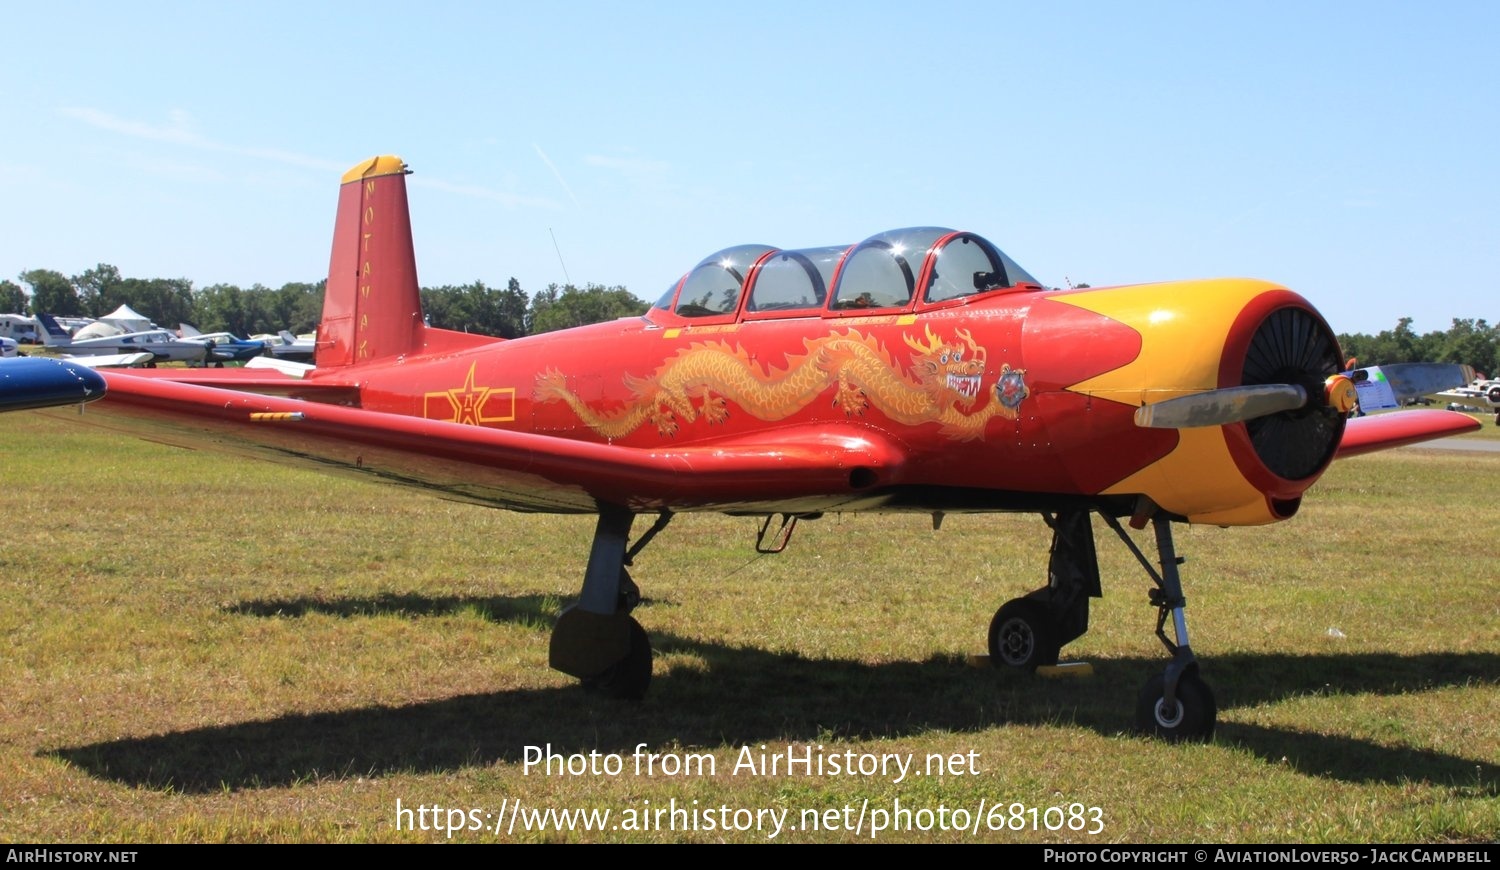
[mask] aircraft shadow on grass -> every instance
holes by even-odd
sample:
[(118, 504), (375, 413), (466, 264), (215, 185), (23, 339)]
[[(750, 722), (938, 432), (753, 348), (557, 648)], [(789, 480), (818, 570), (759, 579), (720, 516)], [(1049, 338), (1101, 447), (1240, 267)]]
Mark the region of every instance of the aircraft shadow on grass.
[[(133, 786), (196, 793), (287, 785), (330, 778), (447, 772), (499, 762), (521, 763), (526, 745), (549, 745), (557, 753), (633, 753), (635, 748), (745, 746), (796, 741), (818, 744), (943, 732), (975, 732), (1007, 724), (1087, 728), (1105, 736), (1120, 736), (1140, 675), (1161, 667), (1156, 656), (1096, 660), (1093, 678), (1049, 681), (1006, 670), (975, 668), (955, 657), (875, 664), (721, 645), (661, 633), (659, 655), (688, 654), (703, 664), (659, 672), (645, 702), (624, 702), (597, 697), (576, 686), (494, 692), (405, 705), (299, 715), (40, 751), (93, 775)], [(1500, 654), (1481, 653), (1289, 655), (1272, 653), (1215, 655), (1208, 663), (1221, 684), (1221, 711), (1314, 696), (1404, 695), (1460, 686), (1500, 686)], [(1352, 782), (1424, 782), (1456, 788), (1474, 796), (1500, 796), (1500, 765), (1490, 761), (1336, 735), (1225, 721), (1215, 741), (1247, 749), (1267, 761), (1310, 775)], [(475, 611), (494, 621), (550, 631), (558, 599), (551, 596), (434, 597), (393, 595), (377, 597), (244, 602), (229, 611), (265, 617), (322, 613), (350, 617), (392, 613), (421, 616)]]

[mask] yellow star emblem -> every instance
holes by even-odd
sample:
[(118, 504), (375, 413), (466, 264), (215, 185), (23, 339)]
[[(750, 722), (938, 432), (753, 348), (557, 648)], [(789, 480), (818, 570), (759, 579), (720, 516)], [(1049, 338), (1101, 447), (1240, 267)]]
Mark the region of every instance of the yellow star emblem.
[(476, 364), (471, 364), (464, 384), (459, 388), (448, 390), (447, 395), (453, 411), (452, 422), (475, 425), (480, 422), (480, 411), (490, 391), (487, 387), (475, 387), (474, 382)]
[[(470, 425), (481, 425), (514, 420), (514, 389), (479, 386), (475, 384), (477, 362), (470, 366), (462, 386), (425, 395), (423, 417)], [(496, 407), (490, 409), (491, 399), (496, 398)], [(442, 416), (445, 410), (449, 416)]]

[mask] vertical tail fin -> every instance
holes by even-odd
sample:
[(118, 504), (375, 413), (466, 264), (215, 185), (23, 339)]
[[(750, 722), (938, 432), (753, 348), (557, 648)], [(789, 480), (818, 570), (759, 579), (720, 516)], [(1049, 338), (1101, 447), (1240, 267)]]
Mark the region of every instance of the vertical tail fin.
[(38, 326), (38, 337), (45, 347), (54, 348), (71, 346), (71, 334), (59, 324), (51, 314), (39, 313), (34, 316)]
[(405, 182), (407, 167), (399, 157), (385, 155), (361, 162), (342, 177), (323, 313), (318, 335), (315, 365), (320, 369), (355, 365), (417, 352), (422, 348), (424, 328)]

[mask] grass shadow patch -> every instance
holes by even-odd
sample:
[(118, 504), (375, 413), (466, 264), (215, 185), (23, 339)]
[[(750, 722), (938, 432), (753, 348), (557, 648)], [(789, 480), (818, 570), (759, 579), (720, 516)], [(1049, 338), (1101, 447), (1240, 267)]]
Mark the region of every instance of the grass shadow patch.
[[(982, 730), (1005, 724), (1085, 728), (1112, 739), (1125, 733), (1138, 685), (1163, 666), (1160, 659), (1127, 658), (1099, 661), (1094, 679), (1053, 682), (1015, 673), (974, 668), (955, 658), (878, 664), (818, 659), (664, 636), (659, 648), (698, 656), (707, 666), (669, 670), (656, 676), (651, 697), (638, 703), (608, 701), (574, 687), (477, 694), (406, 705), (306, 714), (41, 751), (99, 778), (150, 789), (197, 793), (281, 786), (330, 778), (452, 772), (469, 767), (521, 762), (525, 747), (551, 744), (556, 752), (632, 752), (638, 744), (706, 747), (745, 746), (774, 741), (854, 740)], [(1218, 681), (1221, 711), (1304, 696), (1315, 687), (1333, 693), (1409, 694), (1444, 687), (1495, 683), (1497, 657), (1489, 654), (1426, 656), (1365, 654), (1294, 657), (1243, 655), (1209, 661), (1207, 674)], [(1466, 784), (1493, 795), (1500, 768), (1493, 762), (1352, 738), (1229, 722), (1217, 739), (1312, 776), (1355, 782)], [(1284, 681), (1273, 676), (1284, 671), (1298, 678)]]

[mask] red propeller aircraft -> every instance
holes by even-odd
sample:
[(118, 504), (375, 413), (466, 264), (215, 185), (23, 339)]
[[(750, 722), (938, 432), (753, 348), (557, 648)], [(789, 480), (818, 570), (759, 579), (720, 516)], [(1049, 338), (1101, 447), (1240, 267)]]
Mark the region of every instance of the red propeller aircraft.
[[(651, 679), (652, 655), (647, 634), (630, 614), (640, 594), (625, 566), (677, 511), (766, 515), (758, 548), (784, 547), (797, 519), (838, 511), (979, 512), (1038, 512), (1054, 532), (1046, 584), (999, 607), (988, 629), (992, 660), (1021, 670), (1054, 664), (1062, 646), (1086, 632), (1090, 598), (1102, 594), (1091, 517), (1095, 514), (1125, 542), (1155, 583), (1156, 632), (1172, 658), (1140, 693), (1139, 727), (1171, 739), (1207, 738), (1217, 712), (1191, 648), (1171, 524), (1256, 525), (1288, 519), (1333, 458), (1475, 429), (1466, 415), (1433, 410), (1347, 419), (1356, 397), (1333, 332), (1306, 299), (1275, 284), (1240, 279), (1049, 291), (989, 242), (972, 233), (922, 227), (885, 232), (854, 245), (795, 250), (748, 244), (712, 254), (675, 283), (645, 315), (510, 341), (463, 334), (423, 324), (402, 160), (384, 155), (357, 165), (342, 180), (315, 370), (301, 378), (252, 369), (105, 372), (109, 393), (83, 419), (138, 434), (426, 489), (442, 497), (515, 510), (598, 514), (579, 601), (560, 616), (551, 639), (550, 664), (611, 696), (640, 697)], [(1154, 527), (1159, 569), (1135, 545), (1119, 519)], [(658, 519), (633, 545), (628, 541), (634, 518), (646, 512)]]

